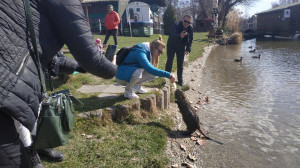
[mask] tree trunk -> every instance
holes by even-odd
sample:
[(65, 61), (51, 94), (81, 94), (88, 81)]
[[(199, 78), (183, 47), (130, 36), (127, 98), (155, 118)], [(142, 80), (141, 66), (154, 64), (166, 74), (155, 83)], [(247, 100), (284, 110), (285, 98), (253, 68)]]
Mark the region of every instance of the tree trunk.
[(198, 0), (198, 2), (201, 8), (201, 13), (204, 18), (207, 18), (207, 14), (204, 4), (204, 0)]

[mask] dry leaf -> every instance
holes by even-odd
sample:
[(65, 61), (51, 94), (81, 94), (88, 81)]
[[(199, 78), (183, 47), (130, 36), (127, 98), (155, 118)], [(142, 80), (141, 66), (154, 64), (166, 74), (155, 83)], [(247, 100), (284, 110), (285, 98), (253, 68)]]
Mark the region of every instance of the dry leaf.
[(84, 134), (80, 134), (83, 136), (87, 135), (83, 133)]
[(199, 145), (204, 146), (205, 144), (206, 143), (202, 140), (197, 140), (196, 144), (197, 143)]
[(191, 81), (196, 81), (193, 79), (191, 79)]
[(86, 138), (89, 139), (93, 137), (92, 135), (87, 135)]
[(176, 164), (175, 164), (170, 167), (172, 168), (178, 168), (180, 167)]
[(189, 153), (188, 157), (191, 161), (195, 161), (196, 160), (195, 156), (194, 156), (190, 154)]
[(197, 139), (197, 138), (193, 136), (192, 135), (191, 140), (196, 141)]
[(206, 95), (205, 100), (208, 104), (209, 100), (209, 97), (207, 96)]
[(101, 156), (101, 154), (100, 153), (96, 153), (97, 158), (100, 158)]
[(181, 150), (186, 151), (186, 146), (185, 146), (181, 144), (180, 147)]

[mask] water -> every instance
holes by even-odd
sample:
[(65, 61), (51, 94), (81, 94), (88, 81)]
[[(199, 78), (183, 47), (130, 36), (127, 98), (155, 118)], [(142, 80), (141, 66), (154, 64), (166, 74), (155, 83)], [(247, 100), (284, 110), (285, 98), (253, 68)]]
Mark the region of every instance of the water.
[[(208, 118), (213, 122), (216, 133), (226, 138), (226, 143), (231, 145), (234, 154), (239, 155), (246, 154), (249, 163), (237, 165), (238, 167), (242, 165), (248, 167), (300, 167), (300, 41), (264, 41), (248, 40), (239, 45), (220, 46), (213, 49), (206, 62), (205, 68), (202, 75), (201, 92), (210, 97), (210, 103), (204, 106), (204, 113), (209, 114)], [(249, 53), (250, 46), (256, 47), (256, 53)], [(243, 57), (242, 62), (234, 62), (234, 58), (239, 58)], [(261, 59), (251, 58), (261, 53)], [(232, 166), (224, 164), (228, 167)]]

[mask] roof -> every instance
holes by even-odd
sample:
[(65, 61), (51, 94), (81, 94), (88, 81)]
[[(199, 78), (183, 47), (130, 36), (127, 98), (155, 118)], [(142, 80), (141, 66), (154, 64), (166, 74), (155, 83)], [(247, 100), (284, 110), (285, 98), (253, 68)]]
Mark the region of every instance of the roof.
[(102, 2), (116, 1), (120, 1), (118, 0), (82, 0), (81, 4), (82, 2), (82, 4), (89, 3)]
[(155, 4), (156, 4), (161, 7), (165, 7), (166, 5), (165, 0), (130, 0), (130, 2), (136, 2), (134, 1), (144, 2), (150, 5)]
[(268, 10), (255, 14), (256, 15), (258, 15), (268, 13), (277, 11), (286, 9), (287, 8), (298, 5), (300, 5), (300, 2), (296, 2), (296, 3), (289, 4), (280, 6), (272, 9)]

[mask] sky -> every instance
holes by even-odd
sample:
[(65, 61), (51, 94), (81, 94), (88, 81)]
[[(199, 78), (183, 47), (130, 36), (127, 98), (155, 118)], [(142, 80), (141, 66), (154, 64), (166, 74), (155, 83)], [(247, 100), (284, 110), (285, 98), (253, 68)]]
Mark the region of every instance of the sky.
[(274, 2), (278, 2), (278, 0), (257, 0), (257, 1), (249, 6), (238, 6), (236, 7), (244, 13), (244, 16), (250, 17), (255, 14), (263, 11), (271, 9), (271, 3)]

